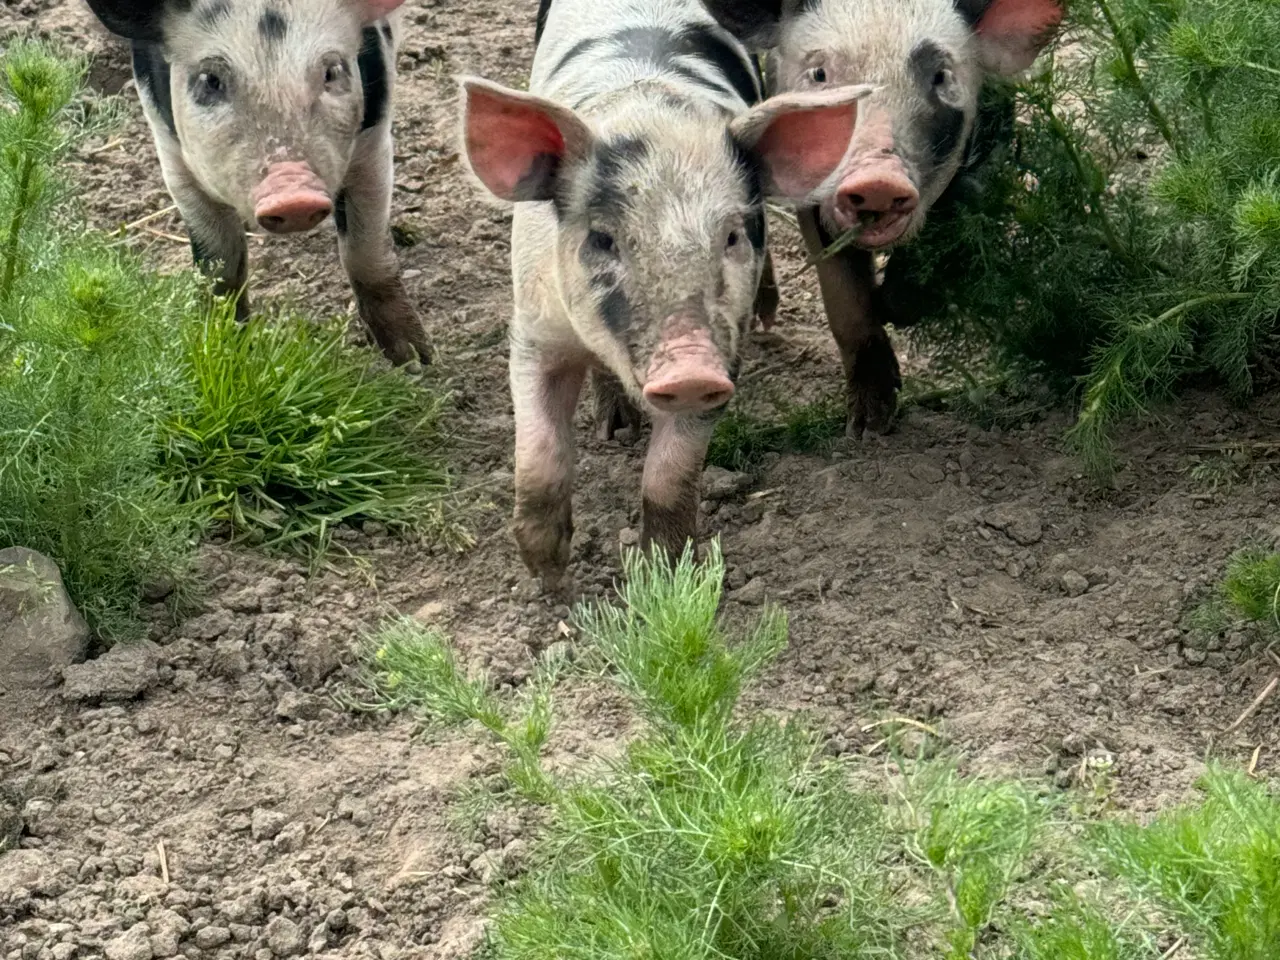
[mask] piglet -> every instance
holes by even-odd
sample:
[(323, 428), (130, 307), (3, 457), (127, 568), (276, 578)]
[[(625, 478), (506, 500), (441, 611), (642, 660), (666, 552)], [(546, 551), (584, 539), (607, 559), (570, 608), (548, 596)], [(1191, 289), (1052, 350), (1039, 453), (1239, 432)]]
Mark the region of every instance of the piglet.
[(587, 372), (600, 371), (653, 421), (642, 481), (642, 546), (676, 553), (695, 535), (700, 475), (715, 419), (732, 397), (765, 261), (765, 197), (805, 201), (835, 172), (853, 135), (864, 86), (789, 94), (760, 102), (760, 82), (749, 52), (692, 0), (544, 0), (530, 90), (527, 94), (474, 78), (462, 79), (464, 147), (471, 171), (495, 197), (515, 203), (512, 246), (515, 309), (510, 331), (510, 379), (515, 411), (515, 534), (523, 559), (547, 591), (565, 591), (572, 533), (573, 416)]
[(391, 113), (399, 0), (87, 0), (104, 27), (131, 42), (134, 75), (160, 159), (164, 180), (184, 218), (197, 264), (215, 277), (219, 293), (239, 293), (238, 317), (248, 313), (246, 226), (275, 234), (306, 233), (333, 216), (339, 239), (339, 248), (361, 316), (384, 353), (395, 363), (430, 359), (429, 343), (401, 279), (389, 227), (393, 166)]
[(703, 0), (718, 22), (756, 50), (770, 51), (770, 77), (776, 91), (812, 91), (848, 83), (868, 83), (877, 89), (866, 101), (846, 159), (813, 206), (799, 210), (800, 229), (814, 258), (849, 228), (860, 228), (855, 245), (817, 265), (828, 321), (842, 354), (848, 392), (847, 434), (856, 439), (867, 429), (882, 432), (890, 428), (900, 374), (877, 295), (873, 255), (907, 241), (921, 230), (930, 207), (941, 197), (960, 167), (974, 127), (981, 87), (987, 74), (1013, 75), (1029, 67), (1059, 26), (1064, 14), (1062, 0)]

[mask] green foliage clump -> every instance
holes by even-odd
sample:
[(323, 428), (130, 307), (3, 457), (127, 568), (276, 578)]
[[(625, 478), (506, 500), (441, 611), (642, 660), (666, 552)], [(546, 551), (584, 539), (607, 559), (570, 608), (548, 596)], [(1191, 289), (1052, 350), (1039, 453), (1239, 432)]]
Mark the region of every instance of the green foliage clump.
[(1034, 372), (1065, 388), (1078, 383), (1081, 411), (1070, 436), (1096, 473), (1105, 474), (1112, 463), (1109, 437), (1120, 418), (1168, 397), (1189, 375), (1211, 373), (1238, 399), (1253, 391), (1257, 370), (1280, 357), (1276, 320), (1280, 310), (1280, 9), (1265, 0), (1188, 0), (1175, 4), (1136, 0), (1081, 0), (1071, 5), (1064, 43), (1031, 79), (1015, 87), (995, 84), (988, 90), (973, 158), (919, 242), (893, 255), (886, 280), (885, 297), (904, 322), (919, 321), (921, 334), (951, 354), (975, 343), (991, 345), (995, 364), (1022, 377)]
[(185, 329), (184, 348), (194, 399), (166, 419), (163, 454), (166, 470), (184, 500), (199, 503), (214, 520), (229, 522), (237, 532), (271, 545), (322, 550), (336, 525), (371, 519), (401, 530), (441, 529), (443, 497), (450, 483), (441, 457), (438, 424), (442, 400), (395, 371), (373, 369), (368, 354), (345, 347), (345, 326), (339, 322), (320, 326), (298, 317), (280, 317), (237, 324), (230, 309), (220, 309)]
[(84, 65), (39, 42), (14, 42), (0, 59), (0, 547), (23, 546), (42, 552), (58, 563), (69, 591), (99, 640), (107, 644), (139, 635), (138, 605), (146, 587), (188, 585), (195, 543), (210, 521), (228, 521), (249, 538), (320, 554), (336, 524), (373, 518), (399, 530), (457, 534), (443, 523), (443, 498), (449, 483), (439, 449), (440, 395), (394, 372), (375, 372), (373, 354), (345, 346), (340, 324), (315, 330), (300, 318), (236, 325), (229, 304), (212, 302), (195, 271), (163, 278), (78, 220), (63, 169), (75, 146), (99, 127), (100, 106), (79, 102)]
[(91, 127), (73, 104), (81, 86), (82, 64), (66, 60), (44, 44), (18, 41), (0, 58), (0, 547), (18, 545), (41, 551), (58, 563), (71, 596), (99, 637), (108, 642), (136, 635), (139, 592), (146, 583), (182, 582), (200, 522), (199, 511), (182, 503), (155, 470), (158, 418), (185, 395), (176, 332), (182, 321), (197, 314), (198, 287), (186, 278), (162, 279), (146, 273), (134, 258), (108, 247), (101, 236), (79, 230), (62, 209), (67, 187), (59, 176), (59, 166)]
[(782, 612), (768, 610), (755, 625), (728, 624), (717, 616), (724, 565), (715, 546), (704, 564), (630, 554), (618, 603), (579, 608), (574, 622), (607, 664), (607, 676), (628, 698), (642, 723), (617, 756), (564, 775), (545, 773), (540, 754), (549, 739), (553, 669), (537, 677), (516, 722), (482, 677), (466, 678), (441, 634), (406, 621), (391, 622), (367, 642), (364, 709), (411, 708), (437, 723), (477, 722), (511, 749), (506, 776), (518, 795), (541, 806), (542, 831), (524, 874), (499, 881), (484, 956), (499, 960), (631, 960), (648, 957), (760, 960), (1165, 960), (1182, 955), (1209, 960), (1260, 960), (1280, 955), (1280, 804), (1263, 783), (1214, 769), (1203, 779), (1206, 800), (1167, 813), (1148, 826), (1091, 819), (1036, 783), (961, 775), (953, 761), (892, 758), (883, 793), (853, 786), (857, 760), (830, 758), (802, 724), (743, 712), (739, 695), (786, 643)]
[(824, 453), (845, 434), (845, 410), (842, 402), (828, 398), (814, 403), (797, 405), (781, 404), (781, 422), (769, 422), (737, 409), (730, 410), (718, 420), (706, 457), (707, 464), (735, 471), (749, 471), (758, 466), (762, 457), (768, 453)]
[(1255, 548), (1247, 548), (1235, 554), (1229, 563), (1222, 586), (1223, 596), (1232, 609), (1245, 619), (1280, 627), (1280, 555)]
[(1091, 842), (1097, 858), (1115, 875), (1179, 923), (1189, 938), (1216, 960), (1265, 960), (1280, 955), (1280, 805), (1265, 787), (1240, 774), (1215, 770), (1203, 777), (1204, 802), (1167, 812), (1148, 827), (1108, 823), (1096, 827)]

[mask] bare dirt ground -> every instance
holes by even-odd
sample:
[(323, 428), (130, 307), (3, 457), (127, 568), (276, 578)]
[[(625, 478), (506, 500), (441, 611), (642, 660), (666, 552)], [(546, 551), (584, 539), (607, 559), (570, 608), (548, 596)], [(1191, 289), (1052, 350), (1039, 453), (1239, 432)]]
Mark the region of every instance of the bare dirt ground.
[[(469, 666), (486, 668), (503, 688), (521, 684), (568, 614), (535, 598), (504, 526), (511, 499), (511, 414), (504, 374), (509, 214), (485, 205), (458, 170), (453, 73), (472, 72), (521, 86), (531, 57), (534, 0), (409, 0), (398, 104), (396, 224), (416, 241), (401, 251), (406, 274), (457, 394), (452, 427), (478, 545), (461, 555), (407, 547), (374, 531), (351, 531), (346, 545), (368, 560), (362, 570), (307, 579), (299, 565), (211, 543), (202, 554), (210, 589), (205, 611), (175, 628), (157, 615), (141, 696), (125, 705), (91, 706), (54, 690), (29, 702), (0, 699), (0, 815), (7, 797), (24, 811), (22, 848), (0, 857), (0, 958), (28, 960), (275, 957), (460, 958), (479, 942), (489, 874), (518, 870), (530, 827), (517, 812), (495, 811), (474, 831), (457, 827), (450, 803), (497, 773), (497, 754), (466, 735), (418, 738), (409, 719), (348, 714), (330, 696), (348, 686), (358, 634), (391, 611), (414, 615), (448, 630)], [(914, 411), (891, 438), (824, 456), (773, 457), (750, 490), (706, 507), (705, 532), (723, 537), (731, 612), (745, 613), (769, 598), (790, 609), (792, 645), (754, 697), (760, 708), (807, 711), (828, 734), (833, 752), (865, 752), (882, 734), (864, 725), (890, 715), (936, 723), (979, 770), (1051, 774), (1065, 787), (1090, 756), (1111, 760), (1116, 805), (1141, 814), (1182, 798), (1209, 755), (1244, 764), (1259, 747), (1258, 770), (1273, 776), (1280, 761), (1279, 698), (1232, 735), (1221, 735), (1275, 668), (1247, 631), (1206, 641), (1184, 630), (1181, 621), (1230, 552), (1251, 536), (1275, 537), (1280, 520), (1280, 487), (1273, 467), (1260, 466), (1215, 489), (1192, 477), (1197, 447), (1280, 435), (1280, 395), (1242, 411), (1199, 395), (1122, 438), (1125, 468), (1106, 494), (1087, 484), (1060, 443), (1064, 416), (1009, 432), (985, 431), (948, 416)], [(833, 392), (839, 366), (810, 277), (800, 277), (797, 238), (780, 225), (781, 326), (756, 338), (742, 393), (747, 404)], [(618, 571), (618, 543), (635, 526), (643, 447), (598, 443), (581, 431), (575, 574), (587, 594), (607, 591)], [(77, 162), (91, 219), (105, 229), (136, 221), (169, 206), (133, 90), (125, 88), (128, 122)], [(256, 291), (324, 314), (351, 309), (329, 228), (300, 241), (254, 243)], [(0, 34), (37, 30), (93, 55), (95, 88), (116, 94), (128, 80), (126, 53), (93, 28), (78, 0), (3, 0)], [(563, 691), (554, 748), (565, 762), (607, 748), (629, 722), (617, 701), (583, 680)], [(188, 263), (181, 223), (170, 213), (129, 234), (166, 268)]]

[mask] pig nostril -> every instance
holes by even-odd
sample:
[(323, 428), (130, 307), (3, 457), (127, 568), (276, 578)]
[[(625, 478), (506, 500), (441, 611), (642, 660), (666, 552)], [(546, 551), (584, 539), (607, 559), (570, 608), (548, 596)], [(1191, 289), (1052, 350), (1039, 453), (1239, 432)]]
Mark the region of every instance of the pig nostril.
[(732, 395), (731, 391), (723, 390), (719, 390), (704, 394), (702, 398), (702, 404), (708, 408), (717, 408), (725, 404), (730, 400)]
[(281, 230), (285, 225), (285, 218), (278, 216), (265, 216), (259, 218), (260, 224), (265, 228), (269, 230)]
[(847, 197), (850, 203), (856, 207), (861, 206), (866, 203), (864, 195), (855, 193), (853, 194), (848, 194)]
[(903, 196), (894, 198), (893, 205), (895, 209), (901, 209), (907, 206), (911, 202), (911, 198), (906, 196)]

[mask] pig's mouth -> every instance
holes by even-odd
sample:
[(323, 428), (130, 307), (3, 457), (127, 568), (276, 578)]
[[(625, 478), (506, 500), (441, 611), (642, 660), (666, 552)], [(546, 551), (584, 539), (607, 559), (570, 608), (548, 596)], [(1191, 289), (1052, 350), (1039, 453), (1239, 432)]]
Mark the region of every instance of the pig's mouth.
[(905, 235), (910, 225), (912, 217), (910, 212), (890, 212), (886, 213), (863, 213), (859, 215), (858, 224), (860, 230), (855, 241), (857, 245), (866, 249), (881, 249), (894, 243)]

